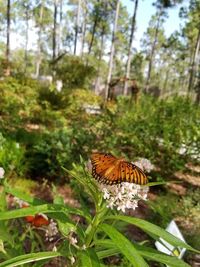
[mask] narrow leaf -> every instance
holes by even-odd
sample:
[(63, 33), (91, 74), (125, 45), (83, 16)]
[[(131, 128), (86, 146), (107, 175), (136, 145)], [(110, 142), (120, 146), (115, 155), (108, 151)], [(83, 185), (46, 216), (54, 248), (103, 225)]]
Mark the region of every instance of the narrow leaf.
[(57, 204), (46, 204), (42, 205), (35, 206), (19, 209), (17, 209), (8, 211), (0, 212), (0, 220), (5, 220), (23, 217), (25, 216), (32, 215), (39, 213), (63, 213), (68, 215), (72, 213), (72, 214), (76, 214), (80, 215), (84, 217), (84, 213), (80, 210), (76, 208), (72, 208), (65, 205), (65, 206)]
[(14, 258), (7, 260), (1, 263), (0, 262), (0, 267), (9, 267), (22, 266), (24, 264), (28, 263), (42, 260), (47, 259), (53, 258), (55, 257), (62, 256), (59, 252), (55, 252), (49, 251), (51, 252), (46, 252), (32, 253), (24, 255), (18, 256)]
[(100, 267), (100, 263), (98, 258), (94, 250), (95, 249), (90, 248), (86, 250), (83, 250), (80, 255), (81, 265), (81, 266), (86, 267), (86, 266), (89, 267)]
[(101, 224), (101, 229), (109, 236), (118, 248), (123, 255), (132, 263), (134, 267), (148, 267), (148, 265), (144, 260), (139, 254), (132, 243), (124, 236), (121, 233), (111, 226), (107, 224), (103, 224), (102, 226)]
[(193, 248), (189, 245), (183, 241), (173, 235), (160, 227), (149, 222), (138, 218), (135, 218), (127, 216), (119, 215), (115, 215), (117, 216), (109, 216), (105, 219), (120, 220), (121, 220), (131, 224), (135, 225), (143, 230), (148, 233), (153, 234), (164, 239), (165, 240), (169, 243), (177, 247), (187, 248), (189, 250), (199, 253), (199, 251)]

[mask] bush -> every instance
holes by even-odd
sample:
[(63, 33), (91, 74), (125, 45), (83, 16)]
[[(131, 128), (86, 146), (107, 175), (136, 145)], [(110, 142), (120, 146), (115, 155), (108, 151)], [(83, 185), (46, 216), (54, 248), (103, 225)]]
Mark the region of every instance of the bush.
[(8, 176), (9, 176), (14, 173), (20, 176), (24, 175), (24, 174), (26, 171), (26, 165), (24, 157), (24, 152), (25, 154), (24, 148), (18, 143), (14, 141), (5, 139), (1, 133), (0, 134), (0, 166), (4, 168)]
[(59, 61), (58, 61), (55, 67), (56, 72), (57, 76), (58, 79), (62, 80), (65, 89), (83, 88), (87, 88), (91, 84), (91, 80), (95, 77), (96, 72), (93, 66), (90, 65), (85, 63), (84, 60), (79, 57), (75, 56), (65, 56)]
[(0, 109), (1, 122), (0, 127), (1, 127), (10, 131), (15, 131), (16, 128), (21, 128), (28, 121), (31, 116), (33, 110), (37, 105), (37, 88), (21, 83), (17, 80), (13, 78), (6, 78), (0, 82), (0, 100), (1, 104)]
[(72, 148), (72, 133), (71, 129), (67, 128), (62, 129), (53, 131), (47, 131), (41, 134), (36, 143), (30, 146), (31, 147), (27, 146), (26, 157), (27, 162), (28, 166), (28, 171), (29, 175), (35, 179), (43, 177), (47, 179), (61, 181), (66, 177), (62, 169), (62, 166), (71, 166), (72, 160), (71, 154)]

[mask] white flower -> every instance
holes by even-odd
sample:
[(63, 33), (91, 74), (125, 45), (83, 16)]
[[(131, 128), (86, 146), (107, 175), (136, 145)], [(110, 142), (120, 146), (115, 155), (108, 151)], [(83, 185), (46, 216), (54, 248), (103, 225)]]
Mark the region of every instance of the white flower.
[(70, 244), (74, 245), (78, 243), (76, 242), (78, 242), (76, 238), (72, 237), (70, 239)]
[(74, 246), (78, 243), (78, 241), (76, 237), (73, 237), (73, 232), (70, 232), (68, 239), (70, 244)]
[(51, 242), (52, 241), (53, 241), (58, 232), (57, 223), (52, 220), (54, 219), (51, 219), (49, 224), (46, 228), (45, 230), (45, 234), (46, 240)]
[(156, 142), (157, 141), (159, 146), (163, 146), (164, 142), (164, 139), (160, 138), (156, 138)]
[(148, 173), (152, 171), (155, 167), (150, 161), (151, 160), (149, 160), (145, 158), (141, 158), (137, 161), (133, 163), (144, 171)]
[(183, 155), (187, 152), (187, 148), (185, 144), (182, 144), (180, 148), (179, 149), (178, 153), (181, 155)]
[(141, 186), (137, 184), (125, 182), (123, 182), (123, 183), (115, 185), (111, 185), (99, 184), (99, 187), (103, 194), (103, 198), (106, 199), (107, 203), (107, 207), (111, 208), (112, 209), (115, 207), (123, 212), (127, 209), (131, 209), (135, 210), (138, 206), (138, 202), (140, 199), (145, 200), (147, 199), (148, 187), (146, 186)]
[(0, 179), (3, 179), (4, 177), (5, 172), (3, 168), (1, 166), (0, 169)]
[(14, 197), (13, 200), (19, 207), (20, 208), (29, 207), (29, 204), (26, 202), (22, 200), (17, 197)]
[(82, 247), (82, 250), (86, 250), (86, 246), (85, 243)]
[(71, 264), (72, 266), (75, 262), (75, 259), (72, 255), (70, 258)]

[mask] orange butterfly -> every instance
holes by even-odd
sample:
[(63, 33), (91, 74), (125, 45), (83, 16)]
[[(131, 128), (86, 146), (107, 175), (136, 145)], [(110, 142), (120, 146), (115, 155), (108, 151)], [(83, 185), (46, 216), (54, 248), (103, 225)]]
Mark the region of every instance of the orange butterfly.
[(92, 176), (100, 182), (107, 184), (118, 184), (122, 182), (136, 183), (137, 184), (143, 185), (147, 183), (148, 182), (147, 177), (143, 171), (140, 168), (133, 164), (126, 161), (122, 158), (119, 159), (110, 154), (98, 153), (94, 153), (91, 155), (92, 171)]
[[(34, 226), (36, 227), (40, 227), (44, 225), (49, 225), (49, 221), (46, 215), (42, 214), (37, 214), (33, 216), (33, 215), (26, 216), (25, 218), (26, 222), (30, 223)], [(24, 203), (22, 206), (24, 208), (30, 207), (29, 206), (29, 205)]]

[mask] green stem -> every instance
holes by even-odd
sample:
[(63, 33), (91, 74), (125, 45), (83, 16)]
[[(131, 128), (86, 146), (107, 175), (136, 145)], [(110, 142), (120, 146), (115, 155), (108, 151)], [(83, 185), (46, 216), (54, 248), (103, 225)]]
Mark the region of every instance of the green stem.
[(86, 247), (89, 247), (90, 246), (95, 234), (97, 229), (99, 225), (102, 221), (105, 215), (108, 211), (108, 210), (104, 204), (99, 210), (99, 211), (96, 212), (96, 214), (93, 219), (91, 223), (86, 230), (86, 238), (85, 243)]

